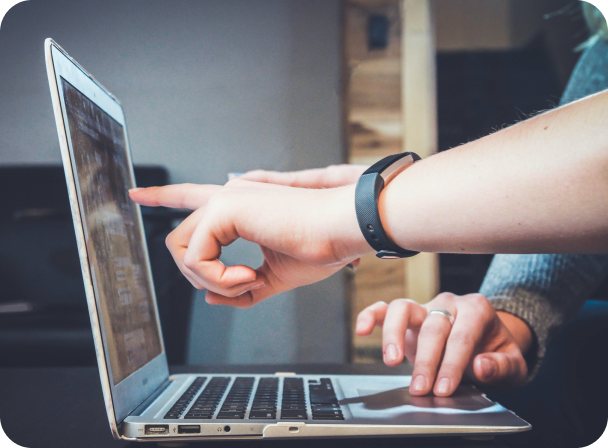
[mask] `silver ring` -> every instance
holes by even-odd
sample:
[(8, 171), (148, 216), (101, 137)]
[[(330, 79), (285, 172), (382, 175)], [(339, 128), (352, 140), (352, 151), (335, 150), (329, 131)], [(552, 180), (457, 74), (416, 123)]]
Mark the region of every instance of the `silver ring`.
[(434, 309), (430, 311), (429, 311), (427, 315), (427, 318), (432, 315), (434, 314), (438, 314), (448, 318), (449, 321), (452, 326), (454, 323), (454, 318), (451, 313), (444, 309)]

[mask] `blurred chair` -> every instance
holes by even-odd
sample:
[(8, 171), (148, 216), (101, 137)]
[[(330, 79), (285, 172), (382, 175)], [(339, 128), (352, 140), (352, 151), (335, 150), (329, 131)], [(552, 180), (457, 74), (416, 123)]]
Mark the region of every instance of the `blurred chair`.
[[(92, 365), (96, 363), (91, 330), (73, 226), (69, 206), (65, 177), (62, 166), (17, 166), (13, 167), (0, 167), (0, 297), (0, 367), (15, 367)], [(164, 242), (176, 219), (183, 219), (184, 213), (141, 207), (167, 353), (170, 364), (184, 364), (192, 303), (193, 289), (177, 268)], [(137, 186), (167, 185), (168, 173), (163, 167), (135, 167)]]

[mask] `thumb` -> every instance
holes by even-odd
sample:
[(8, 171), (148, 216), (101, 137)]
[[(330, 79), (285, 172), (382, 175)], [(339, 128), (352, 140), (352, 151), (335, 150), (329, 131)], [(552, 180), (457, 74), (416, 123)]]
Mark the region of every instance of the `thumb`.
[(528, 372), (526, 363), (520, 351), (516, 349), (510, 352), (496, 352), (484, 353), (476, 356), (473, 363), (473, 370), (475, 379), (484, 384), (499, 385), (507, 385), (514, 386), (522, 384), (524, 382)]

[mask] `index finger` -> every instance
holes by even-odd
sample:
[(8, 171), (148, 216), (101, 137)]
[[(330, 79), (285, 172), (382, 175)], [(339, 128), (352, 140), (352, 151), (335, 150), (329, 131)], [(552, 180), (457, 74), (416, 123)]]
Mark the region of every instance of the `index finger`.
[(389, 366), (396, 366), (402, 362), (405, 354), (405, 339), (408, 328), (417, 329), (422, 325), (427, 314), (426, 309), (422, 306), (414, 301), (409, 299), (396, 299), (390, 303), (385, 317), (383, 329), (383, 339), (382, 344), (385, 364)]
[(161, 206), (172, 208), (179, 208), (195, 210), (207, 204), (208, 200), (223, 186), (215, 185), (177, 184), (159, 187), (139, 188), (130, 190), (129, 194), (132, 200), (141, 205), (154, 207)]

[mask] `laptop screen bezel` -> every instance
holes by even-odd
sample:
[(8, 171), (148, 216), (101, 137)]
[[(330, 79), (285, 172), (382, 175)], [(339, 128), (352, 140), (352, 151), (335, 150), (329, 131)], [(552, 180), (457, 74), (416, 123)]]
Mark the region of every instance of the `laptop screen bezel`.
[(70, 84), (122, 126), (125, 138), (125, 147), (132, 184), (135, 185), (131, 155), (124, 112), (118, 100), (110, 93), (57, 45), (50, 38), (47, 43), (47, 66), (54, 102), (58, 130), (62, 155), (75, 230), (96, 348), (96, 352), (109, 420), (117, 425), (168, 378), (169, 373), (151, 272), (140, 209), (137, 205), (137, 220), (141, 230), (143, 248), (146, 262), (145, 271), (146, 277), (150, 283), (154, 311), (161, 348), (161, 353), (119, 383), (114, 385), (111, 365), (106, 342), (106, 330), (103, 323), (92, 276), (86, 245), (84, 219), (78, 181), (65, 105), (62, 78)]

